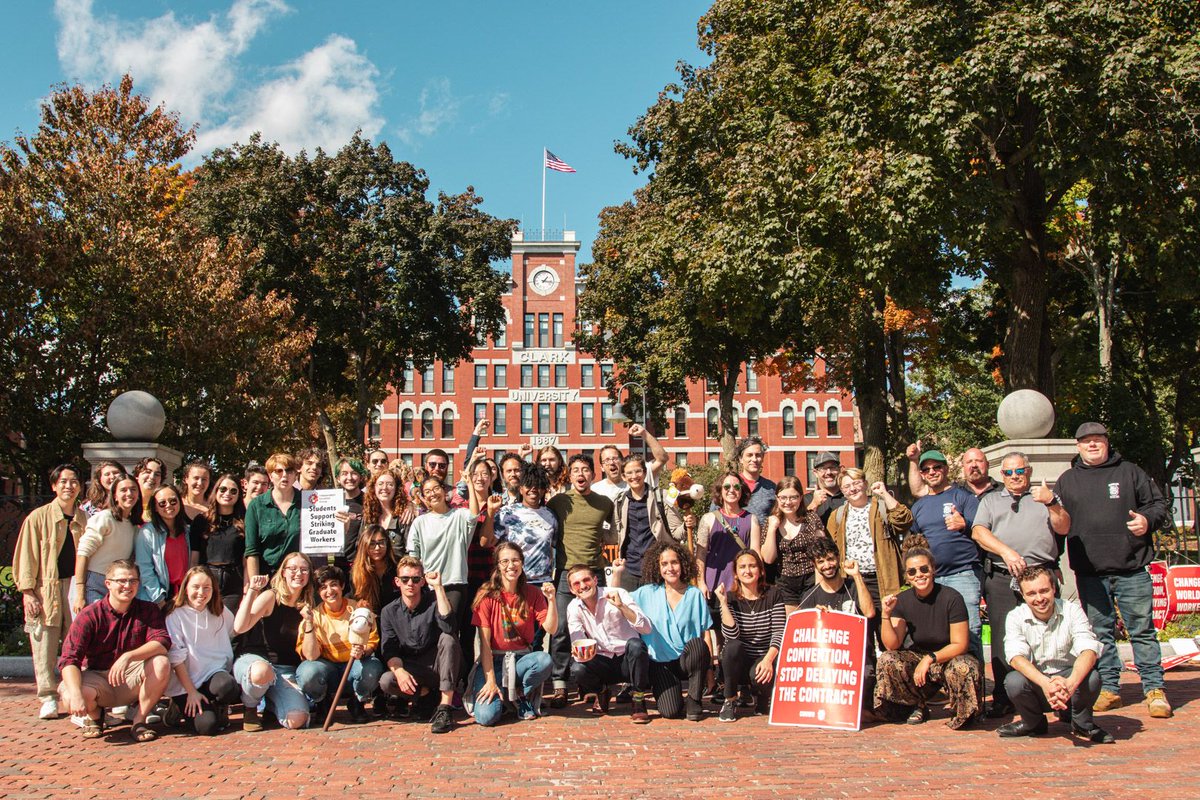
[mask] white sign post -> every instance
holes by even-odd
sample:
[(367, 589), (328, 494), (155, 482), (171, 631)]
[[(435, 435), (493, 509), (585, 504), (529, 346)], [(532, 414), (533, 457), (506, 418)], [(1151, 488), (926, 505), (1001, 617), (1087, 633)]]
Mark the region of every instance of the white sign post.
[(336, 512), (348, 510), (344, 500), (344, 493), (342, 489), (302, 490), (300, 545), (301, 552), (310, 555), (340, 555), (343, 551), (345, 539), (344, 525), (336, 519)]

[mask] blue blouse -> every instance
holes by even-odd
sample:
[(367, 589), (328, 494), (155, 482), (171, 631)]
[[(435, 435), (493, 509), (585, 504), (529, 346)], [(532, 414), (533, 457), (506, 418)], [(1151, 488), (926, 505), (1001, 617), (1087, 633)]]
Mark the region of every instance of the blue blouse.
[(689, 586), (679, 604), (672, 610), (667, 600), (665, 585), (647, 584), (635, 590), (632, 594), (635, 601), (651, 621), (652, 627), (651, 632), (642, 635), (653, 661), (661, 663), (669, 662), (679, 658), (687, 642), (703, 635), (713, 624), (707, 603), (701, 591), (696, 586)]

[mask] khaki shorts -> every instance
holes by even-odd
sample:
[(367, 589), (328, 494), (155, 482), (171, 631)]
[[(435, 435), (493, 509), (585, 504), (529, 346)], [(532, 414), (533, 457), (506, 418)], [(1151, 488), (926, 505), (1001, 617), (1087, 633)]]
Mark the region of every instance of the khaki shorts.
[(97, 694), (97, 702), (99, 706), (107, 708), (132, 705), (138, 701), (139, 690), (145, 676), (144, 661), (133, 661), (126, 667), (123, 684), (114, 687), (108, 682), (108, 670), (83, 670), (82, 675), (82, 688), (93, 688)]

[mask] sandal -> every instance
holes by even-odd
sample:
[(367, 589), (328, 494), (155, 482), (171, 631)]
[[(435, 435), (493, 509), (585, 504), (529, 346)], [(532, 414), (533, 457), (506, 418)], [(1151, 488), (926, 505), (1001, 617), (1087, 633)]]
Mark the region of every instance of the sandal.
[(104, 729), (103, 716), (99, 719), (94, 719), (90, 717), (84, 717), (82, 729), (83, 738), (90, 739), (100, 738), (104, 733)]
[(925, 723), (929, 717), (929, 711), (927, 706), (917, 706), (908, 717), (906, 722), (910, 725), (917, 725)]
[(156, 731), (144, 722), (133, 724), (130, 730), (130, 735), (134, 742), (148, 742), (157, 739), (158, 735)]

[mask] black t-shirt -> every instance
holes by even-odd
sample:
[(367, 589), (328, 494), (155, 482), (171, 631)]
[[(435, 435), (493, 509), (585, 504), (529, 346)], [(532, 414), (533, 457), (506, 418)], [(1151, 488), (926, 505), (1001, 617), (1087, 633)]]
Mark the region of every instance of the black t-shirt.
[(357, 554), (358, 540), (362, 523), (363, 503), (363, 495), (361, 491), (356, 498), (345, 498), (348, 513), (355, 517), (347, 522), (345, 526), (345, 535), (343, 553), (343, 558), (348, 562), (352, 563)]
[(843, 580), (841, 588), (836, 592), (831, 593), (823, 589), (819, 583), (815, 586), (802, 597), (799, 604), (799, 608), (815, 608), (819, 606), (825, 606), (834, 610), (865, 616), (858, 603), (856, 586), (851, 580)]
[(900, 593), (892, 616), (904, 619), (907, 624), (907, 631), (913, 643), (913, 650), (924, 653), (931, 653), (950, 644), (950, 624), (968, 621), (967, 607), (961, 594), (951, 587), (934, 584), (933, 591), (925, 598), (918, 597), (916, 591), (911, 589)]
[(68, 516), (67, 521), (67, 530), (62, 547), (60, 549), (57, 560), (58, 574), (60, 579), (74, 578), (75, 573), (76, 545), (70, 527), (73, 521), (73, 516)]
[(250, 653), (260, 656), (275, 665), (290, 666), (298, 666), (303, 660), (296, 649), (302, 618), (299, 609), (282, 604), (277, 598), (271, 613), (263, 618), (240, 639), (239, 654)]
[(241, 569), (245, 545), (244, 528), (238, 528), (239, 519), (232, 515), (219, 515), (214, 527), (205, 517), (197, 517), (191, 527), (191, 549), (198, 553), (201, 564), (231, 566)]

